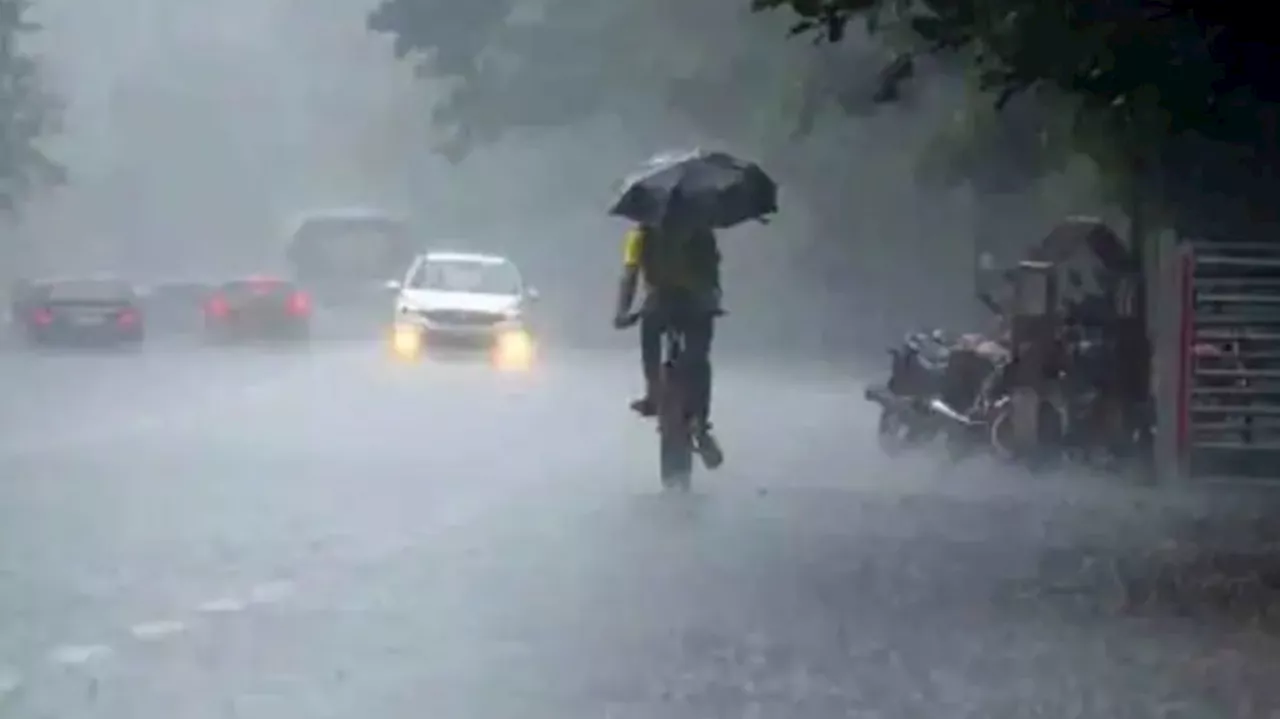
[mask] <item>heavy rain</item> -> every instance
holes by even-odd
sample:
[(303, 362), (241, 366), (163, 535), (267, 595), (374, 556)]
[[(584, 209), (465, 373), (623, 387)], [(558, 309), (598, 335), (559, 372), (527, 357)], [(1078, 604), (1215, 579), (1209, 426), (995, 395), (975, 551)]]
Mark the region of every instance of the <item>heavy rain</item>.
[(1275, 243), (1277, 56), (1260, 18), (1179, 7), (1146, 14), (1069, 3), (599, 0), (313, 0), (0, 0), (0, 681), (0, 718), (115, 719), (585, 719), (1166, 717), (1268, 719), (1280, 712), (1280, 530), (1276, 518), (1280, 247)]

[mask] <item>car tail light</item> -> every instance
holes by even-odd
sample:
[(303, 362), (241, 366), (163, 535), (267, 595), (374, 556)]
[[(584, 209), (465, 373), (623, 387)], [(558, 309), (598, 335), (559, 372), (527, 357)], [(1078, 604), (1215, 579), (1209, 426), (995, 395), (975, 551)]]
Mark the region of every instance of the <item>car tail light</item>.
[(230, 309), (226, 299), (220, 295), (215, 295), (209, 299), (206, 305), (207, 314), (211, 317), (217, 319), (221, 319), (228, 316)]
[(54, 320), (54, 316), (52, 312), (45, 308), (40, 308), (33, 311), (31, 318), (33, 323), (40, 326), (46, 326), (52, 324)]
[(117, 324), (121, 327), (133, 327), (139, 324), (140, 318), (139, 314), (136, 310), (130, 309), (126, 309), (117, 316)]
[(289, 296), (287, 303), (287, 309), (290, 314), (298, 316), (305, 315), (309, 313), (311, 309), (311, 303), (310, 299), (304, 292), (296, 291)]

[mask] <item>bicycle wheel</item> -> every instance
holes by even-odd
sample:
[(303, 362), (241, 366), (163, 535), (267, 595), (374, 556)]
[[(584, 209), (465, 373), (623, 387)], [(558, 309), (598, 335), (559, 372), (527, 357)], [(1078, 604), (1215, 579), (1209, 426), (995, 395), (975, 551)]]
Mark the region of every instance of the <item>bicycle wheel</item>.
[(690, 487), (694, 453), (683, 388), (678, 371), (669, 363), (663, 365), (658, 390), (658, 422), (660, 453), (660, 476), (664, 488), (686, 489)]

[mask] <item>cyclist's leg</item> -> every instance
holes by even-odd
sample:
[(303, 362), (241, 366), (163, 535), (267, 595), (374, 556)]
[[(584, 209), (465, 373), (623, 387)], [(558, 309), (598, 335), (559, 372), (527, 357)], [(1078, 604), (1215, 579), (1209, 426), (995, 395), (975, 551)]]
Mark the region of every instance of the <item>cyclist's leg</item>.
[(690, 311), (682, 318), (685, 341), (686, 364), (689, 374), (690, 408), (691, 414), (703, 427), (710, 427), (710, 411), (712, 372), (710, 360), (710, 351), (714, 333), (714, 318), (711, 314), (700, 311)]
[(659, 378), (661, 355), (662, 318), (655, 312), (646, 312), (642, 315), (639, 325), (639, 330), (642, 367), (645, 384), (645, 393), (643, 397), (633, 400), (630, 405), (633, 410), (645, 417), (656, 415), (655, 392)]
[(685, 350), (690, 382), (691, 408), (694, 444), (708, 469), (716, 469), (724, 460), (723, 452), (711, 429), (710, 412), (712, 376), (710, 357), (711, 344), (714, 336), (714, 315), (707, 312), (696, 312), (687, 318), (685, 326)]

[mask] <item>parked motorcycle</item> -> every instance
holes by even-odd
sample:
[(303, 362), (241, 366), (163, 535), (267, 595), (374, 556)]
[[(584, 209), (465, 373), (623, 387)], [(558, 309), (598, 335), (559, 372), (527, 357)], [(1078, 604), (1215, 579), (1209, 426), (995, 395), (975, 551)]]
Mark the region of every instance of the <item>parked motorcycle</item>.
[[(1008, 345), (979, 334), (953, 336), (941, 331), (907, 333), (900, 344), (890, 349), (892, 360), (889, 382), (867, 388), (865, 397), (881, 406), (877, 430), (881, 448), (891, 455), (942, 437), (952, 459), (959, 460), (984, 452), (1005, 461), (1033, 467), (1048, 467), (1063, 459), (1096, 466), (1107, 453), (1100, 445), (1097, 429), (1106, 412), (1098, 388), (1108, 369), (1099, 340), (1073, 325), (1057, 340), (1057, 350), (1046, 369), (1038, 421), (1040, 432), (1034, 453), (1019, 448), (1014, 436), (1013, 393), (1019, 371)], [(995, 314), (1001, 309), (986, 295), (979, 297)]]
[(978, 452), (990, 451), (1001, 457), (1011, 457), (1013, 444), (1010, 436), (1008, 419), (1011, 411), (1011, 390), (1015, 369), (1009, 349), (1004, 344), (979, 336), (971, 335), (963, 338), (953, 351), (952, 383), (948, 394), (936, 398), (929, 404), (934, 413), (945, 421), (943, 431), (948, 451), (954, 460), (960, 460)]
[[(1014, 460), (1016, 453), (1012, 433), (1012, 405), (1011, 392), (1017, 372), (1010, 348), (1003, 342), (981, 334), (952, 336), (941, 331), (908, 333), (901, 345), (890, 349), (893, 361), (889, 383), (868, 388), (866, 398), (882, 406), (878, 430), (881, 448), (892, 454), (942, 436), (952, 458), (958, 460), (982, 452), (990, 452), (1003, 459)], [(1057, 445), (1063, 427), (1062, 414), (1056, 406), (1046, 401), (1041, 425), (1053, 436), (1045, 438), (1048, 444)], [(983, 294), (978, 297), (998, 319), (1003, 319), (1002, 309), (990, 296)]]
[(950, 354), (951, 339), (939, 329), (931, 332), (911, 332), (904, 335), (902, 342), (888, 349), (891, 359), (890, 375), (887, 382), (870, 386), (865, 391), (866, 399), (881, 406), (876, 433), (881, 447), (887, 454), (895, 455), (906, 449), (927, 443), (936, 436), (941, 425), (927, 403), (940, 391)]
[(889, 455), (926, 443), (943, 434), (956, 451), (986, 442), (985, 424), (990, 404), (997, 398), (1008, 351), (1001, 345), (978, 335), (955, 336), (937, 331), (908, 333), (901, 344), (890, 349), (892, 362), (889, 382), (868, 387), (865, 397), (881, 406), (877, 432), (881, 446)]
[(1014, 434), (1012, 389), (1018, 372), (1016, 364), (1006, 351), (986, 350), (993, 371), (982, 384), (971, 408), (965, 412), (953, 412), (950, 407), (938, 410), (951, 421), (945, 430), (948, 447), (957, 460), (982, 449), (1005, 461), (1042, 469), (1064, 461), (1096, 467), (1109, 465), (1115, 450), (1107, 445), (1100, 424), (1108, 420), (1097, 373), (1107, 371), (1100, 360), (1104, 355), (1097, 341), (1074, 335), (1062, 337), (1059, 345), (1060, 356), (1046, 368), (1048, 373), (1043, 386), (1046, 391), (1039, 404), (1037, 422), (1039, 433), (1035, 451), (1030, 453), (1018, 447)]

